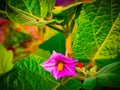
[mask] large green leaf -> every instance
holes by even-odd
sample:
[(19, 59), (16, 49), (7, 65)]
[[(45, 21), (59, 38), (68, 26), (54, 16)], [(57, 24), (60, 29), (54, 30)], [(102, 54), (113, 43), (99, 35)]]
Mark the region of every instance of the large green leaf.
[(97, 76), (98, 79), (97, 80), (99, 84), (103, 86), (110, 87), (120, 88), (120, 84), (119, 86), (120, 82), (120, 79), (119, 81), (120, 75), (120, 61), (116, 62), (109, 64), (98, 71)]
[(105, 66), (109, 64), (120, 60), (120, 56), (119, 54), (116, 58), (108, 60), (109, 59), (96, 60), (95, 61), (95, 62), (97, 66), (101, 66), (101, 67)]
[[(7, 10), (8, 17), (12, 20), (19, 23), (24, 24), (31, 24), (40, 25), (52, 22), (54, 21), (48, 21), (44, 20), (47, 15), (51, 13), (50, 12), (52, 8), (54, 5), (55, 4), (51, 3), (48, 3), (51, 1), (45, 0), (32, 0), (34, 1), (28, 0), (14, 0), (16, 1), (11, 0), (7, 0), (8, 5)], [(56, 0), (52, 0), (52, 2), (53, 2)]]
[(91, 78), (86, 78), (84, 82), (83, 81), (83, 86), (85, 89), (86, 90), (93, 90), (97, 84), (97, 80), (96, 77), (89, 77)]
[(77, 29), (77, 33), (75, 41), (74, 39), (73, 48), (73, 54), (74, 58), (81, 60), (90, 60), (94, 61), (95, 60), (110, 59), (114, 59), (119, 56), (120, 52), (120, 0), (96, 0), (95, 2), (91, 3), (87, 3), (83, 5), (82, 10), (80, 15), (76, 21)]
[[(8, 77), (7, 75), (6, 80), (4, 76), (0, 77), (1, 81), (0, 85), (1, 89), (2, 90), (17, 90), (15, 89), (20, 90), (53, 90), (51, 89), (56, 88), (54, 87), (60, 83), (52, 77), (50, 73), (44, 70), (44, 69), (39, 65), (43, 63), (44, 59), (39, 57), (34, 56), (30, 56), (25, 58), (24, 58), (18, 61), (12, 70), (10, 74), (8, 74)], [(6, 87), (1, 87), (4, 86)]]
[(77, 80), (71, 79), (69, 80), (64, 84), (58, 87), (57, 90), (80, 90), (78, 89), (82, 88), (82, 82), (81, 82)]
[(14, 65), (13, 62), (13, 52), (11, 51), (6, 51), (6, 50), (1, 44), (0, 46), (0, 75), (5, 73), (12, 69), (13, 65)]

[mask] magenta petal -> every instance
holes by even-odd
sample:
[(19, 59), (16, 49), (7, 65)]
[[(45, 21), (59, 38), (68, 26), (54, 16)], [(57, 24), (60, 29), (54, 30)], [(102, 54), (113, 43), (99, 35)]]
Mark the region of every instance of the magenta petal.
[(54, 50), (50, 58), (45, 62), (41, 65), (46, 71), (52, 72), (54, 70), (56, 63), (56, 58), (57, 54)]
[(64, 62), (66, 63), (70, 63), (68, 64), (73, 63), (77, 63), (77, 60), (75, 60), (71, 58), (66, 58), (66, 56)]
[(64, 72), (65, 72), (70, 76), (76, 76), (75, 67), (76, 64), (72, 65), (74, 64), (70, 65), (65, 65), (65, 67)]
[(55, 63), (45, 63), (41, 65), (46, 71), (52, 72), (52, 69), (53, 71), (55, 67)]
[(56, 79), (60, 78), (59, 77), (58, 74), (59, 76), (59, 71), (57, 69), (57, 67), (51, 72), (52, 74), (55, 78)]
[(50, 61), (56, 62), (56, 60), (57, 54), (54, 50), (53, 52), (49, 59), (47, 60)]
[(56, 63), (51, 61), (51, 59), (49, 59), (41, 65), (45, 70), (51, 72), (53, 70), (54, 70)]

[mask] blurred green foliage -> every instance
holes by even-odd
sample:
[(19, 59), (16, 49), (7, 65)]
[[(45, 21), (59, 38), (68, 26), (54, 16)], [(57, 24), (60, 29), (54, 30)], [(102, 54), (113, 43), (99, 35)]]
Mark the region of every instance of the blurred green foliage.
[(7, 51), (4, 46), (0, 44), (0, 76), (5, 73), (11, 70), (14, 64), (13, 63), (13, 52), (11, 51)]

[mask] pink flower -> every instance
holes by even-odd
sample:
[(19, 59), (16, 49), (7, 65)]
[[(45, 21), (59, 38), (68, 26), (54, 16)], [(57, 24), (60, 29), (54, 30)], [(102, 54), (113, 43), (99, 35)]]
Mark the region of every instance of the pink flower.
[(51, 56), (47, 61), (42, 64), (42, 66), (46, 71), (51, 72), (53, 76), (57, 79), (62, 78), (60, 77), (71, 76), (76, 76), (75, 65), (76, 67), (77, 61), (78, 60), (74, 60), (71, 58), (66, 57), (63, 55), (54, 51), (53, 52)]

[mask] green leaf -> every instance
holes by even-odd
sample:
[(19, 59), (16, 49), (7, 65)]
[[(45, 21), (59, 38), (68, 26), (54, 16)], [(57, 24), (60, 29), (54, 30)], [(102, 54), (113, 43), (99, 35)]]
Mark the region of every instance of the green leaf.
[[(7, 3), (8, 3), (7, 12), (9, 19), (14, 20), (12, 21), (17, 22), (22, 24), (26, 24), (39, 25), (47, 24), (55, 21), (50, 20), (52, 21), (48, 21), (44, 20), (48, 13), (52, 9), (53, 5), (51, 3), (49, 6), (49, 2), (46, 0), (32, 0), (34, 1), (28, 0), (13, 1), (15, 2), (11, 1), (13, 0), (8, 0)], [(53, 3), (54, 0), (52, 0)]]
[(87, 3), (83, 5), (80, 16), (78, 18), (76, 21), (77, 31), (76, 39), (74, 40), (73, 47), (73, 54), (74, 58), (75, 58), (81, 61), (82, 60), (93, 60), (91, 61), (97, 60), (108, 59), (106, 60), (113, 59), (115, 60), (119, 55), (120, 53), (120, 0), (96, 0), (95, 2), (91, 3)]
[(97, 78), (99, 79), (97, 79), (99, 84), (103, 86), (110, 87), (120, 88), (119, 83), (120, 85), (120, 79), (119, 81), (120, 75), (120, 60), (119, 62), (115, 62), (107, 65), (99, 70), (98, 73)]
[[(63, 34), (59, 33), (57, 34), (45, 42), (39, 45), (39, 48), (43, 50), (48, 51), (51, 53), (52, 53), (54, 49), (55, 51), (63, 54), (65, 53), (65, 38)], [(41, 56), (40, 53), (39, 55)], [(46, 58), (46, 57), (45, 56), (45, 58)]]
[(120, 58), (119, 54), (115, 59), (109, 59), (111, 60), (105, 59), (99, 60), (95, 60), (95, 62), (97, 66), (101, 66), (102, 67), (114, 62), (119, 61), (119, 56)]
[[(7, 81), (3, 83), (2, 82), (3, 86), (7, 85), (5, 86), (9, 88), (10, 86), (12, 89), (13, 90), (17, 90), (15, 89), (22, 90), (52, 90), (55, 86), (59, 84), (59, 82), (53, 77), (52, 76), (49, 72), (45, 71), (40, 65), (44, 62), (44, 59), (39, 57), (34, 56), (31, 56), (24, 58), (18, 61), (12, 70), (13, 71), (9, 74), (8, 75), (6, 79), (7, 79)], [(11, 89), (6, 89), (9, 90)], [(4, 82), (4, 79), (3, 80)]]
[(13, 63), (13, 52), (11, 51), (6, 51), (6, 50), (1, 44), (0, 47), (0, 75), (5, 73), (11, 70), (14, 64)]
[(80, 90), (78, 89), (82, 88), (82, 82), (81, 82), (77, 80), (71, 79), (69, 80), (65, 83), (65, 84), (58, 87), (57, 90)]
[(6, 4), (5, 0), (0, 0), (0, 16), (5, 17), (7, 17), (6, 13), (7, 14), (5, 10), (6, 8)]
[(77, 3), (70, 5), (62, 9), (58, 10), (56, 6), (56, 8), (57, 9), (53, 10), (53, 21), (54, 19), (57, 23), (58, 24), (64, 25), (69, 23), (72, 18), (76, 13), (77, 10), (80, 10), (82, 3), (83, 2), (77, 2)]
[(86, 90), (93, 90), (97, 84), (97, 80), (96, 77), (89, 77), (91, 78), (86, 78), (84, 82), (83, 81), (83, 86), (85, 89)]
[(72, 80), (67, 81), (64, 85), (66, 87), (72, 90), (77, 90), (81, 88), (82, 87), (82, 83), (80, 81), (72, 79)]
[(55, 0), (46, 0), (48, 4), (48, 9), (49, 13), (51, 13), (53, 8), (55, 4)]
[(39, 48), (31, 55), (35, 55), (43, 57), (46, 59), (48, 59), (49, 58), (51, 54), (50, 51), (42, 49), (43, 48)]

